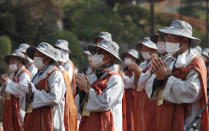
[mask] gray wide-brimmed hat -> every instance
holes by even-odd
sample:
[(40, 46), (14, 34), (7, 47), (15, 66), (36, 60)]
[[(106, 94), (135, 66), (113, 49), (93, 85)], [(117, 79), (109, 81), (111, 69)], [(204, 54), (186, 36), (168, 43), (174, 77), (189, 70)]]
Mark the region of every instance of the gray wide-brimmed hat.
[(34, 59), (34, 54), (36, 49), (37, 50), (39, 51), (48, 57), (54, 60), (54, 61), (58, 60), (56, 59), (56, 55), (55, 48), (48, 43), (44, 42), (42, 42), (36, 47), (30, 47), (26, 50), (26, 54), (32, 59)]
[(68, 47), (69, 43), (68, 45), (68, 41), (64, 40), (57, 40), (56, 44), (55, 42), (55, 47), (57, 47), (61, 49), (69, 52), (70, 53), (71, 53), (70, 49)]
[(96, 43), (97, 39), (102, 38), (104, 40), (111, 40), (112, 42), (112, 35), (108, 32), (100, 32), (93, 40), (94, 43)]
[(13, 53), (4, 57), (4, 61), (8, 64), (9, 64), (9, 62), (10, 57), (14, 56), (12, 57), (17, 57), (23, 60), (24, 64), (28, 64), (29, 62), (25, 57), (25, 55), (21, 52), (19, 50), (15, 50)]
[(202, 55), (204, 55), (209, 58), (209, 48), (204, 48), (202, 51)]
[(18, 48), (19, 51), (25, 53), (26, 53), (27, 48), (29, 48), (31, 46), (25, 43), (21, 43)]
[(175, 35), (185, 37), (190, 39), (191, 41), (191, 47), (196, 47), (194, 46), (200, 45), (201, 41), (201, 40), (197, 38), (192, 36), (192, 26), (188, 23), (184, 21), (178, 20), (176, 20), (172, 22), (170, 26), (171, 27), (160, 28), (158, 31), (163, 33)]
[(149, 48), (157, 50), (158, 49), (155, 43), (150, 40), (150, 37), (145, 37), (142, 41), (138, 43), (137, 48), (138, 48), (142, 47), (140, 46), (143, 45)]
[(61, 50), (57, 49), (53, 49), (55, 50), (54, 56), (55, 55), (54, 57), (56, 58), (56, 62), (62, 62), (66, 63), (68, 61), (62, 57)]
[(92, 55), (90, 51), (88, 50), (84, 50), (83, 53), (85, 55)]
[(109, 53), (116, 58), (116, 59), (115, 63), (120, 63), (121, 61), (120, 57), (119, 56), (119, 46), (116, 42), (109, 40), (102, 40), (101, 42), (96, 45), (92, 45), (88, 46), (88, 48), (92, 55), (93, 54), (95, 53), (97, 48), (103, 49), (105, 51)]
[(124, 61), (124, 57), (127, 55), (130, 55), (131, 56), (137, 60), (139, 59), (139, 55), (137, 50), (133, 49), (129, 49), (129, 50), (121, 55), (121, 57)]

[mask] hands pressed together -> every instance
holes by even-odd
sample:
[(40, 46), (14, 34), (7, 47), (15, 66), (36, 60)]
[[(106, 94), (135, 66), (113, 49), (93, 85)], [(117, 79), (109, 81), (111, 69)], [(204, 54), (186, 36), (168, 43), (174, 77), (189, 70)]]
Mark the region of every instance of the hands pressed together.
[(170, 70), (166, 62), (165, 62), (160, 58), (156, 55), (152, 55), (152, 65), (151, 67), (153, 72), (155, 73), (158, 80), (165, 80), (170, 74)]
[(88, 93), (91, 86), (89, 81), (87, 77), (79, 73), (77, 74), (76, 75), (76, 81), (80, 90), (85, 91), (87, 93)]

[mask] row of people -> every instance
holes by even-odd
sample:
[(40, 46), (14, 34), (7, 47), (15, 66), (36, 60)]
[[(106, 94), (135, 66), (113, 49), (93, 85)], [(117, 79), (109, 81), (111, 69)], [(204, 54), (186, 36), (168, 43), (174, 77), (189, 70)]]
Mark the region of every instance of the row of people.
[(62, 131), (66, 130), (77, 131), (77, 109), (74, 102), (75, 93), (76, 89), (74, 69), (74, 65), (69, 59), (68, 52), (69, 54), (68, 42), (64, 40), (58, 40), (54, 47), (49, 44), (45, 42), (41, 42), (37, 47), (31, 47), (26, 44), (21, 44), (18, 49), (13, 52), (12, 54), (5, 57), (5, 62), (9, 65), (10, 73), (9, 77), (5, 74), (1, 75), (2, 86), (1, 90), (1, 94), (5, 96), (5, 100), (3, 114), (3, 130), (6, 131), (38, 131), (36, 130), (45, 131)]
[[(180, 131), (187, 130), (191, 122), (208, 102), (207, 93), (207, 72), (205, 62), (208, 63), (208, 52), (204, 50), (201, 57), (201, 51), (199, 47), (201, 40), (192, 36), (192, 28), (190, 24), (184, 21), (176, 20), (172, 22), (170, 27), (160, 28), (158, 33), (145, 38), (138, 44), (137, 49), (130, 49), (125, 53), (119, 56), (119, 45), (113, 41), (111, 34), (107, 32), (101, 32), (94, 40), (95, 45), (90, 45), (85, 53), (89, 62), (89, 67), (85, 74), (79, 73), (75, 74), (75, 67), (69, 59), (69, 51), (67, 41), (63, 40), (58, 40), (54, 47), (45, 42), (41, 42), (37, 47), (31, 47), (22, 45), (10, 55), (5, 57), (5, 61), (9, 66), (11, 73), (9, 77), (6, 75), (1, 75), (2, 86), (1, 90), (1, 94), (5, 96), (3, 123), (3, 127), (5, 131), (27, 131), (31, 130), (50, 131), (54, 131), (77, 130), (77, 108), (74, 101), (76, 94), (76, 85), (78, 86), (80, 99), (78, 108), (81, 118), (78, 128), (79, 131), (153, 131), (166, 131), (171, 130)], [(204, 108), (200, 118), (196, 123), (195, 130), (209, 131), (208, 108)], [(139, 50), (142, 55), (144, 62), (139, 57)], [(121, 69), (125, 65), (124, 71)]]
[[(208, 109), (203, 107), (208, 103), (207, 92), (207, 71), (205, 63), (208, 61), (208, 52), (204, 50), (201, 54), (200, 44), (201, 40), (192, 36), (192, 28), (190, 24), (184, 21), (176, 20), (171, 23), (170, 27), (161, 28), (158, 30), (158, 34), (154, 34), (149, 37), (146, 37), (138, 44), (137, 49), (130, 49), (125, 53), (121, 55), (122, 61), (118, 54), (119, 46), (112, 41), (111, 35), (104, 35), (109, 33), (104, 33), (97, 44), (89, 47), (89, 51), (84, 52), (88, 58), (90, 66), (86, 73), (86, 77), (79, 74), (77, 80), (80, 90), (85, 91), (84, 100), (81, 101), (82, 112), (82, 116), (80, 124), (80, 130), (84, 131), (97, 130), (113, 130), (144, 131), (167, 131), (171, 130), (180, 131), (188, 130), (191, 126), (191, 122), (196, 119), (201, 111), (201, 117), (195, 121), (195, 126), (192, 125), (194, 130), (206, 131), (209, 130)], [(119, 60), (125, 65), (125, 69), (121, 71), (119, 64)], [(144, 61), (140, 63), (141, 59), (139, 59), (138, 50), (142, 55)], [(124, 109), (126, 112), (125, 117), (123, 113)], [(126, 109), (123, 108), (126, 103)], [(206, 57), (203, 59), (204, 53)], [(122, 102), (125, 100), (125, 104)], [(126, 122), (124, 123), (124, 117)]]

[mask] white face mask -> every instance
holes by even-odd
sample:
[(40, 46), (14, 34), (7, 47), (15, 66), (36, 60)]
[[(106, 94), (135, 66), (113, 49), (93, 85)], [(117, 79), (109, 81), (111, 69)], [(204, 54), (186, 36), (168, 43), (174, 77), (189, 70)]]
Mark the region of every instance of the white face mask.
[(132, 64), (132, 60), (129, 58), (125, 58), (124, 60), (124, 64), (127, 65), (131, 65)]
[(180, 50), (180, 43), (166, 42), (165, 41), (166, 47), (166, 52), (173, 54), (174, 54), (178, 51)]
[(41, 70), (45, 65), (43, 62), (43, 58), (38, 57), (34, 57), (34, 64), (36, 67), (37, 68), (39, 69), (37, 70)]
[(99, 67), (103, 65), (103, 61), (104, 55), (100, 55), (96, 54), (92, 56), (92, 63), (94, 66), (95, 67)]
[(142, 50), (142, 58), (143, 56), (144, 60), (148, 60), (152, 58), (151, 57), (149, 53), (150, 52), (143, 52)]
[(15, 64), (11, 64), (9, 65), (9, 69), (12, 73), (13, 72), (17, 71), (17, 65)]
[(158, 43), (157, 41), (157, 46), (159, 54), (160, 53), (165, 53), (166, 51), (166, 47), (165, 42), (159, 41)]

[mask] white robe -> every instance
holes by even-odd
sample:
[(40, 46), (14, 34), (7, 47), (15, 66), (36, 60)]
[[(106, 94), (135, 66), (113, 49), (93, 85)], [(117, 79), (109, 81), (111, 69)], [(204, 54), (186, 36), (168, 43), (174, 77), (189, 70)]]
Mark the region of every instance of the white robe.
[[(25, 94), (24, 90), (23, 90), (19, 88), (19, 84), (13, 81), (14, 75), (16, 73), (11, 73), (9, 77), (11, 79), (7, 80), (6, 85), (5, 92), (8, 93), (12, 94), (13, 95), (18, 98), (19, 98), (19, 102), (21, 106), (23, 103), (22, 98)], [(21, 83), (25, 85), (27, 85), (30, 80), (30, 76), (26, 73), (25, 72), (23, 73), (19, 76), (19, 83)], [(24, 120), (25, 112), (24, 110), (20, 109), (20, 117), (21, 125), (23, 125)], [(25, 69), (25, 66), (22, 66), (18, 71), (16, 76), (20, 73), (21, 73), (22, 70)]]
[[(32, 103), (33, 110), (34, 109), (39, 108), (45, 106), (53, 106), (54, 108), (53, 117), (53, 121), (54, 131), (65, 131), (64, 122), (64, 116), (65, 98), (66, 86), (64, 80), (64, 78), (61, 72), (60, 71), (56, 71), (52, 73), (48, 79), (48, 83), (50, 90), (50, 92), (48, 93), (44, 90), (35, 90), (34, 93), (34, 99)], [(42, 73), (37, 73), (37, 74), (32, 81), (34, 85), (38, 83), (38, 82), (46, 77), (48, 72), (50, 72), (54, 69), (55, 65), (51, 65), (47, 67), (47, 69)]]
[[(141, 90), (145, 89), (147, 81), (148, 81), (151, 76), (150, 72), (151, 70), (151, 69), (150, 67), (146, 72), (142, 72), (139, 77), (137, 87), (137, 89)], [(142, 69), (143, 70), (147, 68), (151, 63), (152, 62), (151, 59), (143, 62), (139, 65)]]
[[(34, 109), (46, 106), (53, 106), (54, 110), (53, 111), (53, 125), (54, 131), (65, 131), (64, 122), (64, 116), (65, 98), (66, 87), (62, 73), (60, 71), (56, 71), (52, 73), (48, 79), (48, 83), (50, 90), (50, 92), (48, 93), (44, 90), (37, 90), (35, 89), (33, 93), (34, 93), (34, 98), (32, 104), (32, 108)], [(38, 72), (34, 77), (32, 80), (32, 82), (34, 85), (38, 83), (38, 82), (43, 79), (48, 75), (46, 74), (50, 72), (57, 66), (51, 65), (50, 65), (41, 73)], [(11, 88), (13, 89), (13, 93), (16, 95), (20, 94), (22, 91), (17, 85), (15, 89)], [(25, 103), (26, 95), (21, 95), (22, 101), (25, 102), (20, 105), (22, 109), (25, 109)], [(11, 92), (12, 91), (8, 92), (11, 93)]]
[(136, 88), (134, 84), (135, 76), (134, 72), (132, 72), (132, 76), (131, 77), (127, 76), (128, 75), (123, 76), (124, 85), (125, 89), (135, 89)]
[[(91, 88), (89, 92), (89, 96), (87, 105), (86, 110), (92, 112), (103, 112), (109, 110), (111, 110), (113, 115), (114, 123), (114, 127), (115, 131), (122, 131), (123, 127), (122, 120), (122, 100), (123, 96), (124, 86), (121, 76), (117, 75), (112, 75), (109, 80), (107, 86), (103, 92), (103, 94), (99, 96), (95, 90)], [(95, 74), (93, 74), (89, 76), (90, 83), (92, 84), (96, 79), (96, 78)], [(117, 71), (118, 70), (113, 67), (112, 68), (111, 66), (110, 71)], [(102, 77), (103, 77), (106, 75), (104, 74)]]
[[(168, 101), (172, 103), (180, 104), (185, 103), (190, 103), (191, 105), (189, 117), (186, 119), (185, 124), (185, 125), (191, 121), (199, 112), (201, 108), (201, 103), (199, 98), (201, 97), (201, 87), (200, 78), (196, 70), (191, 69), (187, 75), (186, 80), (182, 80), (177, 78), (173, 76), (170, 76), (166, 84), (163, 94), (163, 99)], [(188, 65), (197, 55), (192, 49), (190, 51), (188, 48), (188, 50), (183, 53), (184, 54), (179, 55), (176, 61), (175, 66), (176, 67), (184, 67)]]

